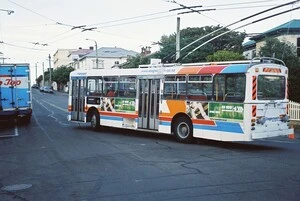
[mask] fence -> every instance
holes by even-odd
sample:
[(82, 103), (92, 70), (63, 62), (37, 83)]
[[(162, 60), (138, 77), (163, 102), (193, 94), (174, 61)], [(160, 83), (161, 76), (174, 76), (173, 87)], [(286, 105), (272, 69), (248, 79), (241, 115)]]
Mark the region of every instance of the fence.
[(294, 102), (295, 101), (290, 101), (288, 105), (289, 110), (288, 113), (289, 111), (290, 120), (299, 121), (300, 121), (300, 103)]

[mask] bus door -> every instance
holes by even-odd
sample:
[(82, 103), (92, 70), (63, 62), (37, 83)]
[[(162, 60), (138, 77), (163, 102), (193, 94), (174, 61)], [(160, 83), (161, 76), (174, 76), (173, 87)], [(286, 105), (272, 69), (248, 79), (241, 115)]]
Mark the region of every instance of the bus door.
[(75, 79), (71, 81), (72, 83), (71, 82), (72, 90), (71, 88), (72, 103), (71, 116), (71, 120), (76, 121), (84, 121), (85, 113), (84, 111), (85, 99), (86, 80), (84, 79)]
[(160, 84), (160, 80), (158, 79), (140, 79), (139, 82), (139, 108), (138, 117), (139, 115), (138, 126), (140, 128), (147, 129), (158, 130), (158, 126), (159, 120), (158, 118), (159, 114), (159, 98)]

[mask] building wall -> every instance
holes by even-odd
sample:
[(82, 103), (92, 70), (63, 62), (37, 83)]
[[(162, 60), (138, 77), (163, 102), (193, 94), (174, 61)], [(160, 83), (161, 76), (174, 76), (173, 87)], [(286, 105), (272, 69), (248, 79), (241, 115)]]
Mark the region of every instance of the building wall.
[[(98, 58), (98, 67), (101, 68), (109, 69), (113, 66), (114, 66), (116, 61), (117, 62), (120, 64), (127, 62), (127, 57), (125, 58)], [(86, 57), (86, 58), (79, 61), (79, 68), (81, 69), (85, 69), (87, 70), (92, 69), (96, 69), (96, 58), (94, 58)]]
[(74, 51), (74, 49), (58, 49), (54, 55), (53, 56), (53, 61), (54, 63), (53, 68), (55, 69), (61, 66), (66, 65), (64, 66), (71, 64), (69, 63), (73, 62), (69, 56), (72, 51)]
[(243, 57), (244, 55), (245, 59), (250, 60), (256, 56), (256, 52), (255, 47), (253, 49), (247, 50), (243, 52)]

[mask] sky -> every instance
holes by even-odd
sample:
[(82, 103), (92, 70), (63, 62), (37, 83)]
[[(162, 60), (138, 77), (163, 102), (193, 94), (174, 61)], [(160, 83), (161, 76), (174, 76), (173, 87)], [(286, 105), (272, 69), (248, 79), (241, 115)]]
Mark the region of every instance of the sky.
[[(48, 54), (52, 55), (59, 49), (69, 49), (88, 48), (95, 45), (96, 40), (99, 47), (117, 47), (140, 52), (142, 47), (150, 46), (152, 51), (157, 51), (160, 47), (154, 43), (160, 41), (161, 36), (175, 33), (177, 17), (180, 17), (180, 28), (209, 26), (214, 25), (226, 26), (258, 12), (292, 1), (292, 0), (229, 0), (223, 1), (215, 0), (104, 0), (10, 0), (0, 0), (0, 58), (2, 57), (6, 63), (30, 63), (33, 78), (35, 75), (35, 66), (37, 66), (37, 76), (42, 74), (42, 62), (47, 69), (49, 65)], [(300, 19), (300, 9), (257, 23), (251, 24), (255, 20), (277, 13), (300, 6), (299, 0), (296, 4), (286, 6), (281, 8), (238, 23), (228, 28), (233, 29), (251, 23), (249, 25), (236, 30), (250, 34), (255, 33), (261, 33), (294, 19)], [(186, 6), (203, 6), (194, 9), (216, 9), (197, 13), (177, 14), (189, 10), (187, 9), (173, 11), (169, 10), (180, 8), (180, 4)], [(6, 10), (14, 11), (10, 16)], [(83, 28), (92, 30), (83, 31)], [(80, 28), (77, 26), (85, 26)], [(0, 59), (1, 64), (3, 59)]]

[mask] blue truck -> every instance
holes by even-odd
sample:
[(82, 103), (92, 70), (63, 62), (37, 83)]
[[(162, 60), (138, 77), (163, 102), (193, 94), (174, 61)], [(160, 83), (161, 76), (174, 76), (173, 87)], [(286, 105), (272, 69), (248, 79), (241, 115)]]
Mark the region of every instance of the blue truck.
[(32, 100), (30, 82), (30, 69), (29, 64), (0, 64), (0, 120), (6, 120), (15, 119), (20, 117), (22, 121), (26, 123), (30, 123), (32, 114)]

